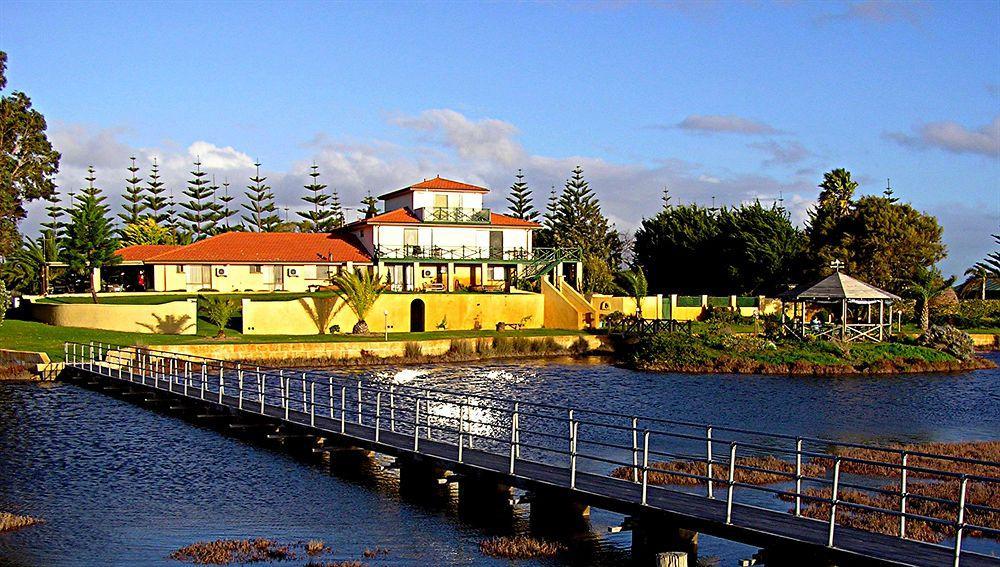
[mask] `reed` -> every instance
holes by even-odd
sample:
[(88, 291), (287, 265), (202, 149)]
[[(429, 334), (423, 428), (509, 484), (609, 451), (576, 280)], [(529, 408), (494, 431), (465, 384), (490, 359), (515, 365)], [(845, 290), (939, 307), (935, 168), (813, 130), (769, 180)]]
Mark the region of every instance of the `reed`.
[(373, 549), (366, 548), (363, 552), (364, 558), (371, 559), (376, 558), (382, 556), (386, 556), (390, 553), (388, 549), (377, 546)]
[[(929, 542), (940, 542), (956, 535), (953, 523), (957, 520), (960, 482), (955, 480), (940, 482), (936, 481), (912, 483), (908, 485), (907, 513), (942, 520), (948, 523), (933, 522), (909, 517), (906, 524), (906, 534), (908, 538)], [(995, 483), (969, 481), (967, 488), (965, 521), (970, 524), (1000, 530), (1000, 513), (975, 507), (980, 505), (1000, 509), (1000, 490)], [(897, 515), (840, 504), (837, 511), (837, 524), (868, 531), (891, 535), (898, 535), (899, 519)], [(891, 494), (853, 489), (838, 491), (839, 501), (892, 510), (898, 510), (900, 506), (899, 486), (894, 484), (880, 487)], [(829, 521), (830, 507), (828, 502), (806, 499), (802, 512), (807, 517)], [(1000, 541), (1000, 535), (971, 528), (964, 532), (967, 536), (986, 538)], [(829, 500), (831, 490), (814, 488), (805, 491), (808, 496)], [(952, 501), (945, 503), (925, 499), (920, 496)], [(786, 495), (781, 498), (787, 501), (793, 498)]]
[(325, 552), (329, 550), (322, 540), (313, 539), (308, 541), (305, 546), (306, 554), (311, 557)]
[[(842, 461), (841, 472), (865, 476), (893, 478), (900, 477), (900, 467), (892, 466), (901, 462), (900, 451), (920, 452), (946, 456), (988, 461), (995, 463), (1000, 462), (1000, 441), (975, 441), (973, 442), (902, 444), (889, 445), (884, 448), (868, 448), (838, 447), (832, 452), (836, 455), (853, 459), (875, 461), (875, 463), (862, 463), (846, 460)], [(1000, 465), (985, 463), (981, 464), (952, 461), (937, 458), (910, 455), (907, 461), (908, 466), (934, 469), (950, 473), (984, 476), (1000, 478)], [(910, 478), (947, 480), (955, 477), (917, 471), (910, 471)], [(813, 458), (809, 461), (832, 469), (832, 458)]]
[(506, 536), (490, 538), (479, 543), (479, 547), (482, 554), (491, 557), (510, 559), (526, 559), (552, 557), (567, 550), (566, 546), (562, 544), (522, 535), (512, 537)]
[(0, 511), (0, 533), (17, 530), (37, 524), (44, 523), (44, 520), (24, 515), (19, 515), (3, 511)]
[(15, 364), (10, 364), (6, 365), (0, 365), (0, 381), (17, 381), (32, 380), (36, 379), (36, 375), (30, 371), (27, 367)]
[[(770, 456), (749, 456), (736, 458), (737, 466), (735, 470), (735, 481), (743, 484), (763, 485), (794, 481), (795, 463)], [(651, 463), (647, 478), (648, 484), (659, 485), (674, 485), (689, 486), (705, 484), (707, 475), (707, 463), (693, 460), (677, 460)], [(716, 462), (713, 467), (712, 476), (717, 481), (728, 481), (728, 462)], [(802, 475), (815, 477), (825, 475), (825, 468), (817, 464), (803, 462)], [(612, 477), (629, 480), (633, 478), (633, 466), (619, 466), (611, 472)], [(740, 467), (750, 467), (763, 470), (748, 470)], [(696, 478), (684, 475), (697, 475), (703, 478)], [(641, 479), (641, 468), (638, 475)]]

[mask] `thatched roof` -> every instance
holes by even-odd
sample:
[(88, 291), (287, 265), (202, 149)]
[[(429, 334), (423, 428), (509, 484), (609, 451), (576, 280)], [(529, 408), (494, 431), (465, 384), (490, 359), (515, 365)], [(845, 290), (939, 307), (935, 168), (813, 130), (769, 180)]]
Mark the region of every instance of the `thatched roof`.
[(780, 297), (784, 299), (800, 301), (805, 300), (887, 300), (891, 301), (900, 300), (898, 296), (860, 281), (845, 274), (838, 272), (811, 284), (803, 285), (784, 293)]

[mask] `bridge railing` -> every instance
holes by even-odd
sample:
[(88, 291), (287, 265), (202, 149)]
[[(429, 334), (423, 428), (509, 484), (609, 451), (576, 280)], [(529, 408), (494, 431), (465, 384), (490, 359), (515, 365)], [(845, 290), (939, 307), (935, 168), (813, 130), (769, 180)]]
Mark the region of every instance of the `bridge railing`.
[[(412, 438), (412, 451), (420, 451), (420, 441), (429, 440), (455, 446), (454, 461), (463, 462), (465, 450), (476, 449), (506, 456), (513, 476), (529, 461), (564, 467), (569, 488), (576, 490), (578, 473), (607, 474), (639, 486), (637, 504), (648, 505), (650, 489), (696, 492), (725, 503), (725, 523), (731, 523), (734, 504), (772, 510), (784, 500), (793, 504), (787, 512), (806, 521), (826, 523), (828, 545), (834, 548), (837, 525), (860, 526), (845, 511), (871, 525), (866, 528), (908, 539), (927, 540), (926, 525), (935, 525), (954, 537), (955, 566), (959, 564), (964, 536), (971, 533), (1000, 536), (1000, 509), (989, 505), (988, 496), (1000, 490), (1000, 462), (911, 450), (757, 431), (749, 429), (596, 410), (412, 385), (359, 380), (345, 375), (267, 367), (134, 346), (66, 343), (64, 354), (67, 365), (177, 394), (272, 416), (275, 409), (289, 422), (315, 426), (318, 415), (346, 434), (356, 424), (373, 433), (364, 439), (378, 443), (387, 431)], [(929, 486), (946, 487), (936, 493), (920, 493)], [(909, 528), (912, 522), (922, 523), (917, 535)], [(875, 520), (893, 518), (892, 528)], [(765, 485), (754, 476), (770, 479)], [(894, 486), (881, 485), (891, 479)]]

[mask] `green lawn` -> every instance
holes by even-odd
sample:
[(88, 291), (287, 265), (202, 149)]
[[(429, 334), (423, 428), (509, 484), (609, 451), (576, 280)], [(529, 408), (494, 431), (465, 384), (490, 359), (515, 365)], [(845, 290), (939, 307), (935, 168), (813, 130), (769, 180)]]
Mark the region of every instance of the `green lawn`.
[[(327, 335), (257, 335), (245, 336), (236, 331), (227, 330), (227, 339), (217, 340), (213, 338), (218, 328), (203, 320), (199, 320), (198, 335), (164, 335), (122, 332), (53, 326), (36, 322), (16, 320), (6, 320), (0, 327), (0, 348), (45, 352), (53, 359), (62, 359), (63, 343), (69, 341), (86, 343), (91, 341), (115, 344), (131, 345), (138, 343), (149, 345), (183, 344), (322, 342), (365, 341), (379, 340), (385, 338), (382, 334), (360, 337), (347, 334)], [(520, 331), (505, 331), (499, 334), (496, 330), (468, 331), (435, 331), (419, 333), (388, 333), (389, 340), (404, 341), (416, 341), (434, 339), (494, 337), (578, 335), (583, 331), (552, 329), (528, 329)]]

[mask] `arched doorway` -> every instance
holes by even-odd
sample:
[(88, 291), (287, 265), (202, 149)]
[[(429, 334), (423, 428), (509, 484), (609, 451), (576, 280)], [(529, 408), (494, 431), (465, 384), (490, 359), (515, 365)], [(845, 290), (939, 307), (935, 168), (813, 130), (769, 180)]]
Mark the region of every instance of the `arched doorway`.
[(410, 324), (410, 332), (425, 332), (425, 304), (423, 300), (418, 298), (413, 300), (411, 303)]

